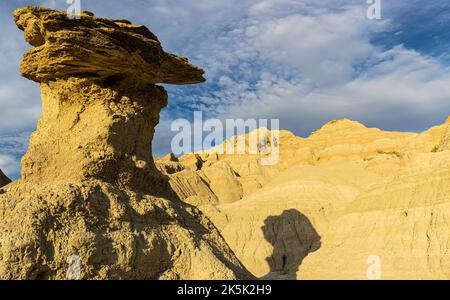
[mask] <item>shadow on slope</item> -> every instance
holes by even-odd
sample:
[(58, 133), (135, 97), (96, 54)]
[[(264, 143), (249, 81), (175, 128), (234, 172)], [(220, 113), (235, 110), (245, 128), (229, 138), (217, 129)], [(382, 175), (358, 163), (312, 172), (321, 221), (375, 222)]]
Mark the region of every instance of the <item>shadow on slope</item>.
[(273, 245), (273, 250), (272, 255), (266, 258), (270, 268), (269, 273), (261, 278), (264, 279), (294, 280), (297, 278), (296, 274), (305, 257), (310, 253), (317, 251), (321, 245), (321, 238), (310, 221), (306, 216), (295, 209), (290, 209), (284, 211), (280, 216), (271, 216), (267, 217), (262, 228), (265, 239)]

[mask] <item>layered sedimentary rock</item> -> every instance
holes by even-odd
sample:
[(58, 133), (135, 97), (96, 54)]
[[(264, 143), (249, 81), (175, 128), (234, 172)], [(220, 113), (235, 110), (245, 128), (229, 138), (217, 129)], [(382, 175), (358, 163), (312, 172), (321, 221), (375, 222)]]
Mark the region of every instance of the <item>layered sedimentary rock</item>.
[(25, 8), (16, 10), (14, 17), (17, 26), (24, 31), (24, 37), (34, 48), (27, 52), (22, 60), (21, 69), (22, 73), (25, 77), (38, 82), (45, 82), (60, 79), (67, 79), (73, 76), (94, 79), (133, 78), (140, 82), (151, 84), (159, 83), (186, 84), (203, 82), (204, 71), (189, 64), (187, 58), (177, 56), (164, 52), (157, 37), (143, 25), (135, 25), (126, 20), (112, 20), (95, 17), (91, 12), (84, 12), (79, 16), (72, 16), (68, 18), (64, 12), (41, 8)]
[(0, 168), (0, 188), (10, 183), (11, 181), (3, 172)]
[[(216, 225), (238, 257), (251, 272), (260, 278), (293, 279), (359, 279), (378, 278), (378, 274), (383, 279), (450, 279), (450, 222), (450, 151), (448, 147), (450, 124), (449, 120), (422, 133), (387, 132), (374, 128), (368, 128), (357, 122), (345, 119), (329, 122), (306, 138), (300, 138), (287, 131), (279, 131), (280, 161), (274, 166), (261, 165), (259, 155), (248, 153), (242, 155), (214, 154), (214, 150), (196, 154), (202, 161), (202, 167), (195, 172), (199, 174), (208, 173), (211, 166), (227, 164), (235, 174), (235, 179), (245, 186), (242, 198), (231, 203), (219, 200), (218, 204), (203, 202), (199, 206)], [(240, 193), (240, 188), (236, 188), (228, 194)], [(183, 168), (192, 168), (190, 163)], [(231, 140), (224, 143), (235, 143)]]
[(167, 92), (155, 83), (173, 83), (180, 84), (203, 82), (203, 71), (189, 64), (187, 60), (164, 52), (156, 37), (144, 26), (133, 25), (126, 21), (116, 21), (97, 18), (92, 13), (82, 13), (80, 18), (69, 18), (65, 12), (33, 7), (15, 10), (14, 18), (19, 28), (25, 31), (25, 38), (34, 48), (25, 54), (21, 69), (23, 76), (38, 82), (42, 92), (43, 111), (36, 132), (32, 135), (29, 148), (22, 162), (22, 179), (4, 188), (6, 193), (0, 195), (0, 279), (62, 279), (66, 278), (95, 279), (241, 279), (252, 277), (235, 256), (212, 223), (197, 208), (180, 201), (169, 185), (167, 179), (156, 168), (151, 155), (151, 142), (161, 109), (167, 104)]

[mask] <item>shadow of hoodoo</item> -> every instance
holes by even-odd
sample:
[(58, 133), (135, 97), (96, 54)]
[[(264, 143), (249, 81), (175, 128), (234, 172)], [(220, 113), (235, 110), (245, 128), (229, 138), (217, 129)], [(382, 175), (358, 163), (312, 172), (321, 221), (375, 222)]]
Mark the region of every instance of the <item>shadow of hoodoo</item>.
[(316, 231), (310, 221), (305, 215), (294, 209), (286, 210), (279, 216), (271, 216), (267, 217), (262, 228), (265, 239), (273, 245), (273, 250), (272, 255), (266, 258), (270, 268), (270, 272), (261, 279), (284, 279), (293, 280), (297, 278), (296, 274), (303, 260), (308, 254), (318, 250), (321, 245), (321, 238)]

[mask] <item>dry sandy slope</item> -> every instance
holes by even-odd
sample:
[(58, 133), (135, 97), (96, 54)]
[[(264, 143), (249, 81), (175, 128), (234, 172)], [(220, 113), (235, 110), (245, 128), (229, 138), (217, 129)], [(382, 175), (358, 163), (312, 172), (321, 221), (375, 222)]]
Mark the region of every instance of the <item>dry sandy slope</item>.
[[(260, 166), (258, 155), (222, 155), (200, 153), (187, 155), (177, 159), (169, 157), (159, 160), (159, 167), (164, 170), (170, 164), (191, 172), (170, 174), (175, 192), (188, 189), (177, 184), (182, 176), (187, 183), (193, 173), (204, 180), (191, 184), (190, 191), (180, 198), (199, 206), (220, 230), (228, 243), (247, 268), (259, 277), (284, 279), (295, 278), (344, 278), (367, 279), (368, 257), (375, 255), (381, 259), (381, 275), (383, 279), (402, 278), (450, 278), (449, 236), (450, 230), (450, 172), (449, 121), (420, 134), (412, 133), (389, 132), (368, 128), (357, 122), (344, 119), (330, 122), (306, 139), (297, 137), (286, 131), (280, 131), (280, 162), (275, 166)], [(194, 191), (200, 189), (208, 197)]]
[(0, 188), (6, 185), (12, 181), (5, 175), (1, 169), (0, 170)]

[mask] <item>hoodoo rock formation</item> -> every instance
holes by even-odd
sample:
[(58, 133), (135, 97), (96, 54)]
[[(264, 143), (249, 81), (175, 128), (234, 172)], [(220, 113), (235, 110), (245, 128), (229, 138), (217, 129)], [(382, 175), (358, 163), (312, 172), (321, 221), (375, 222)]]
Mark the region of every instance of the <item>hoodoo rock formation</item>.
[(15, 10), (14, 17), (18, 27), (24, 31), (26, 40), (34, 47), (24, 55), (21, 67), (22, 75), (39, 83), (42, 93), (43, 112), (22, 163), (22, 178), (4, 188), (6, 192), (0, 196), (0, 279), (61, 279), (77, 277), (84, 279), (243, 279), (253, 277), (242, 265), (211, 222), (197, 208), (180, 201), (171, 189), (166, 178), (156, 168), (151, 155), (151, 142), (161, 109), (167, 104), (167, 92), (155, 83), (192, 84), (204, 81), (202, 70), (189, 64), (187, 59), (165, 53), (155, 35), (146, 28), (123, 20), (109, 20), (95, 17), (92, 13), (84, 12), (77, 18), (69, 18), (65, 12), (35, 7), (28, 7)]

